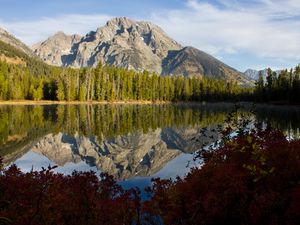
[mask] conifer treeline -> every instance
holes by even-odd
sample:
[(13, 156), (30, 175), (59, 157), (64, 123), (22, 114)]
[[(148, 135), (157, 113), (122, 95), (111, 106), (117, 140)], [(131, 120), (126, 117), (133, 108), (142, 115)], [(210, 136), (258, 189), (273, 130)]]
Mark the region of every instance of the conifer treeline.
[(300, 103), (300, 64), (293, 69), (287, 70), (283, 70), (278, 74), (274, 71), (269, 68), (268, 67), (266, 79), (265, 81), (261, 72), (260, 72), (258, 80), (256, 84), (256, 90), (255, 92), (257, 100), (263, 102), (269, 102), (296, 103)]
[(171, 76), (159, 76), (155, 74), (151, 74), (146, 71), (142, 72), (137, 72), (112, 66), (104, 66), (100, 65), (95, 68), (88, 68), (78, 69), (51, 67), (46, 70), (36, 69), (36, 72), (29, 68), (24, 66), (8, 64), (4, 62), (0, 62), (0, 100), (48, 100), (71, 101), (126, 101), (135, 100), (140, 101), (144, 100), (155, 101), (190, 101), (219, 100), (237, 100), (249, 96), (249, 91), (242, 88), (237, 84), (219, 80), (195, 77)]

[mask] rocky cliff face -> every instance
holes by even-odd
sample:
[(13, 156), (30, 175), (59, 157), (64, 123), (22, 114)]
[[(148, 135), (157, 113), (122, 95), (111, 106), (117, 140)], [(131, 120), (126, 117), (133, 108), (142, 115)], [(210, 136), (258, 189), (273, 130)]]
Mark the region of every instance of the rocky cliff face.
[(23, 43), (18, 39), (11, 34), (5, 30), (1, 28), (0, 29), (0, 41), (4, 42), (20, 50), (26, 54), (31, 57), (35, 57), (35, 55), (32, 50)]
[(37, 55), (45, 62), (52, 65), (59, 66), (63, 65), (67, 63), (66, 60), (67, 56), (71, 53), (72, 46), (80, 41), (81, 37), (81, 36), (75, 34), (70, 36), (67, 35), (61, 31), (55, 34), (51, 37), (49, 37), (46, 41), (39, 43), (38, 43), (33, 46), (34, 52)]
[(136, 21), (124, 17), (112, 19), (104, 26), (99, 28), (95, 31), (90, 32), (79, 41), (76, 39), (70, 48), (71, 40), (66, 43), (66, 39), (70, 40), (71, 38), (64, 35), (55, 35), (51, 37), (46, 41), (33, 46), (34, 52), (43, 59), (46, 63), (62, 66), (68, 66), (77, 68), (89, 66), (94, 67), (99, 63), (113, 65), (139, 71), (146, 70), (163, 75), (171, 75), (169, 74), (189, 76), (191, 75), (202, 76), (208, 76), (228, 79), (228, 77), (241, 82), (248, 81), (244, 75), (233, 69), (209, 55), (201, 51), (191, 47), (185, 48), (171, 38), (159, 27), (149, 22)]
[(74, 46), (72, 58), (69, 65), (76, 67), (92, 66), (96, 66), (99, 62), (141, 71), (147, 69), (152, 72), (161, 73), (161, 61), (167, 54), (169, 49), (178, 49), (182, 48), (179, 44), (167, 36), (158, 26), (145, 22), (138, 22), (125, 18), (115, 18), (115, 19), (108, 21), (104, 27), (98, 28), (96, 32), (91, 32), (82, 39), (81, 42)]
[(183, 152), (193, 152), (200, 149), (202, 145), (207, 143), (207, 141), (200, 142), (193, 139), (199, 135), (199, 129), (191, 127), (189, 128), (175, 129), (171, 128), (163, 129), (159, 129), (144, 134), (140, 132), (133, 134), (118, 136), (112, 139), (107, 139), (100, 142), (94, 137), (86, 137), (78, 135), (72, 136), (60, 133), (55, 135), (51, 134), (47, 135), (39, 141), (36, 144), (32, 149), (33, 152), (46, 156), (50, 160), (54, 161), (57, 165), (62, 166), (69, 162), (77, 163), (81, 161), (84, 161), (91, 166), (96, 166), (99, 170), (113, 175), (118, 179), (127, 179), (136, 176), (150, 176), (162, 169), (165, 164), (176, 157)]

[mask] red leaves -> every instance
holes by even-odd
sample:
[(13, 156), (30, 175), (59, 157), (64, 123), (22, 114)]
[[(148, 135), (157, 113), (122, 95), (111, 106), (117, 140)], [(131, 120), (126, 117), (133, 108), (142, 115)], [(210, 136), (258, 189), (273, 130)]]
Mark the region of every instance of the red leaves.
[(10, 220), (12, 224), (24, 225), (33, 224), (130, 224), (137, 219), (136, 201), (140, 202), (139, 195), (132, 191), (125, 191), (116, 183), (112, 177), (106, 174), (101, 174), (101, 180), (93, 173), (82, 173), (76, 172), (71, 176), (66, 176), (59, 174), (54, 174), (51, 169), (45, 170), (38, 172), (23, 173), (14, 166), (6, 170), (2, 171), (0, 178), (0, 205), (1, 209), (0, 216), (0, 220)]
[(199, 169), (194, 169), (183, 181), (179, 180), (167, 185), (162, 180), (155, 180), (154, 196), (148, 204), (155, 207), (155, 212), (161, 215), (165, 224), (277, 224), (299, 224), (300, 220), (300, 190), (299, 186), (300, 178), (300, 141), (296, 140), (288, 142), (281, 132), (273, 131), (269, 129), (264, 130), (256, 129), (237, 136), (236, 138), (226, 141), (222, 147), (215, 151), (209, 153), (209, 157), (206, 157), (206, 163)]

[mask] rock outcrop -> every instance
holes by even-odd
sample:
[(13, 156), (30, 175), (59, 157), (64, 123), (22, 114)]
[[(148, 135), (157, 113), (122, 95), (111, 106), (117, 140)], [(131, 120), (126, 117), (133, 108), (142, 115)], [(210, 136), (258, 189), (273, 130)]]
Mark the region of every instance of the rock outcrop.
[(45, 62), (52, 65), (59, 66), (66, 64), (68, 64), (67, 59), (65, 56), (69, 55), (71, 52), (72, 46), (80, 41), (81, 37), (80, 36), (75, 34), (70, 36), (67, 35), (61, 31), (44, 41), (33, 46), (34, 52), (37, 55)]

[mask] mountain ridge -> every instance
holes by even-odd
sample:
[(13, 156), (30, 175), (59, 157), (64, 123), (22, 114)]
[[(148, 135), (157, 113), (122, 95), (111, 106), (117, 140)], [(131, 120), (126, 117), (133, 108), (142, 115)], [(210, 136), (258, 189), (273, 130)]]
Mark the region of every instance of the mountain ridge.
[[(248, 82), (238, 71), (233, 68), (228, 66), (219, 60), (208, 54), (191, 46), (188, 46), (178, 51), (173, 51), (169, 54), (173, 54), (173, 58), (172, 56), (171, 59), (166, 58), (163, 62), (165, 65), (164, 69), (163, 74), (181, 74), (187, 76), (192, 70), (196, 74), (205, 74), (205, 76), (213, 78), (224, 78), (231, 81), (236, 80), (242, 82), (240, 83)], [(183, 58), (180, 60), (175, 60), (179, 58)]]
[[(142, 21), (137, 21), (124, 17), (120, 17), (109, 20), (104, 26), (98, 28), (94, 31), (89, 32), (79, 40), (79, 38), (70, 45), (70, 41), (65, 44), (67, 51), (62, 51), (61, 45), (53, 45), (57, 35), (49, 37), (46, 41), (37, 44), (33, 46), (34, 52), (47, 63), (52, 65), (78, 68), (85, 67), (95, 67), (99, 63), (112, 65), (138, 71), (147, 71), (161, 75), (165, 75), (204, 76), (216, 78), (221, 78), (232, 81), (236, 81), (241, 84), (250, 84), (252, 80), (248, 78), (243, 74), (208, 54), (195, 48), (183, 46), (171, 38), (158, 26), (150, 22)], [(70, 36), (62, 38), (70, 40)]]
[(36, 56), (30, 48), (21, 41), (7, 31), (0, 27), (0, 41), (1, 41), (10, 45), (14, 47), (19, 50), (20, 50), (27, 55), (31, 57), (36, 57)]
[(79, 35), (75, 34), (71, 35), (67, 35), (62, 31), (58, 31), (50, 38), (42, 42), (37, 43), (31, 47), (34, 49), (34, 53), (38, 56), (45, 62), (52, 65), (56, 66), (60, 66), (63, 65), (63, 58), (58, 56), (60, 56), (70, 53), (72, 47), (75, 43), (79, 42), (82, 37)]

